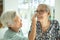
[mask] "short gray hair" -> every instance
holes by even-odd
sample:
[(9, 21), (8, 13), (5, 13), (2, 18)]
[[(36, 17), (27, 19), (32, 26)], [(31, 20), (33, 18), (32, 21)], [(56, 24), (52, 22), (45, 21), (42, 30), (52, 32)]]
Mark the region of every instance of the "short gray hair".
[(13, 18), (15, 18), (15, 16), (19, 16), (17, 12), (15, 11), (9, 11), (2, 13), (1, 18), (1, 24), (2, 22), (3, 26), (7, 26), (7, 24), (8, 22), (13, 23), (13, 21), (14, 23)]

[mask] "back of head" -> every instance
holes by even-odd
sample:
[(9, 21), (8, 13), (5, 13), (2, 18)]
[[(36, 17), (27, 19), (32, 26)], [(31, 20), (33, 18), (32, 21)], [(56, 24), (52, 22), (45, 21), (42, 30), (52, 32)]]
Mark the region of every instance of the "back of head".
[(16, 14), (17, 15), (16, 11), (8, 11), (3, 13), (2, 12), (1, 19), (1, 24), (2, 22), (3, 26), (7, 26), (8, 22), (13, 23), (14, 23), (13, 18), (15, 18)]

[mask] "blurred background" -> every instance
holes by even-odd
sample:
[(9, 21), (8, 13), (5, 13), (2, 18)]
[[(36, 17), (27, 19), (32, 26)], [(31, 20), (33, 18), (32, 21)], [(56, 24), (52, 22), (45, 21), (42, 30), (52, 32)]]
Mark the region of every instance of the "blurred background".
[[(41, 3), (49, 5), (51, 8), (50, 7), (51, 11), (51, 19), (50, 17), (51, 20), (55, 19), (59, 21), (60, 24), (60, 14), (59, 16), (60, 10), (60, 0), (0, 0), (0, 17), (2, 13), (2, 12), (10, 10), (16, 10), (19, 14), (22, 19), (22, 21), (23, 25), (21, 29), (22, 29), (23, 32), (25, 37), (28, 37), (28, 33), (30, 29), (31, 22), (31, 18), (34, 13), (34, 12), (36, 9), (38, 5), (39, 4), (43, 4)], [(0, 38), (2, 38), (5, 32), (8, 28), (1, 28), (0, 31)]]

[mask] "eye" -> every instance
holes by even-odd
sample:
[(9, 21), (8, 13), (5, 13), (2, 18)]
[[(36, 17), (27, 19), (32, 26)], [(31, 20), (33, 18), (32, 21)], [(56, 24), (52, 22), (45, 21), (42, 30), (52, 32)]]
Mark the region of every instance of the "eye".
[(37, 12), (38, 12), (38, 10), (34, 11)]

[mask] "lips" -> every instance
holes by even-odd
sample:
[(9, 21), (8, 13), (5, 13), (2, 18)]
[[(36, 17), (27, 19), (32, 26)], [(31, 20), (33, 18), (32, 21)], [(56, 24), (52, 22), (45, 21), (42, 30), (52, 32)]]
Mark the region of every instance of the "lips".
[(44, 18), (42, 16), (38, 16), (38, 18)]
[(20, 27), (22, 27), (22, 23), (20, 23)]

